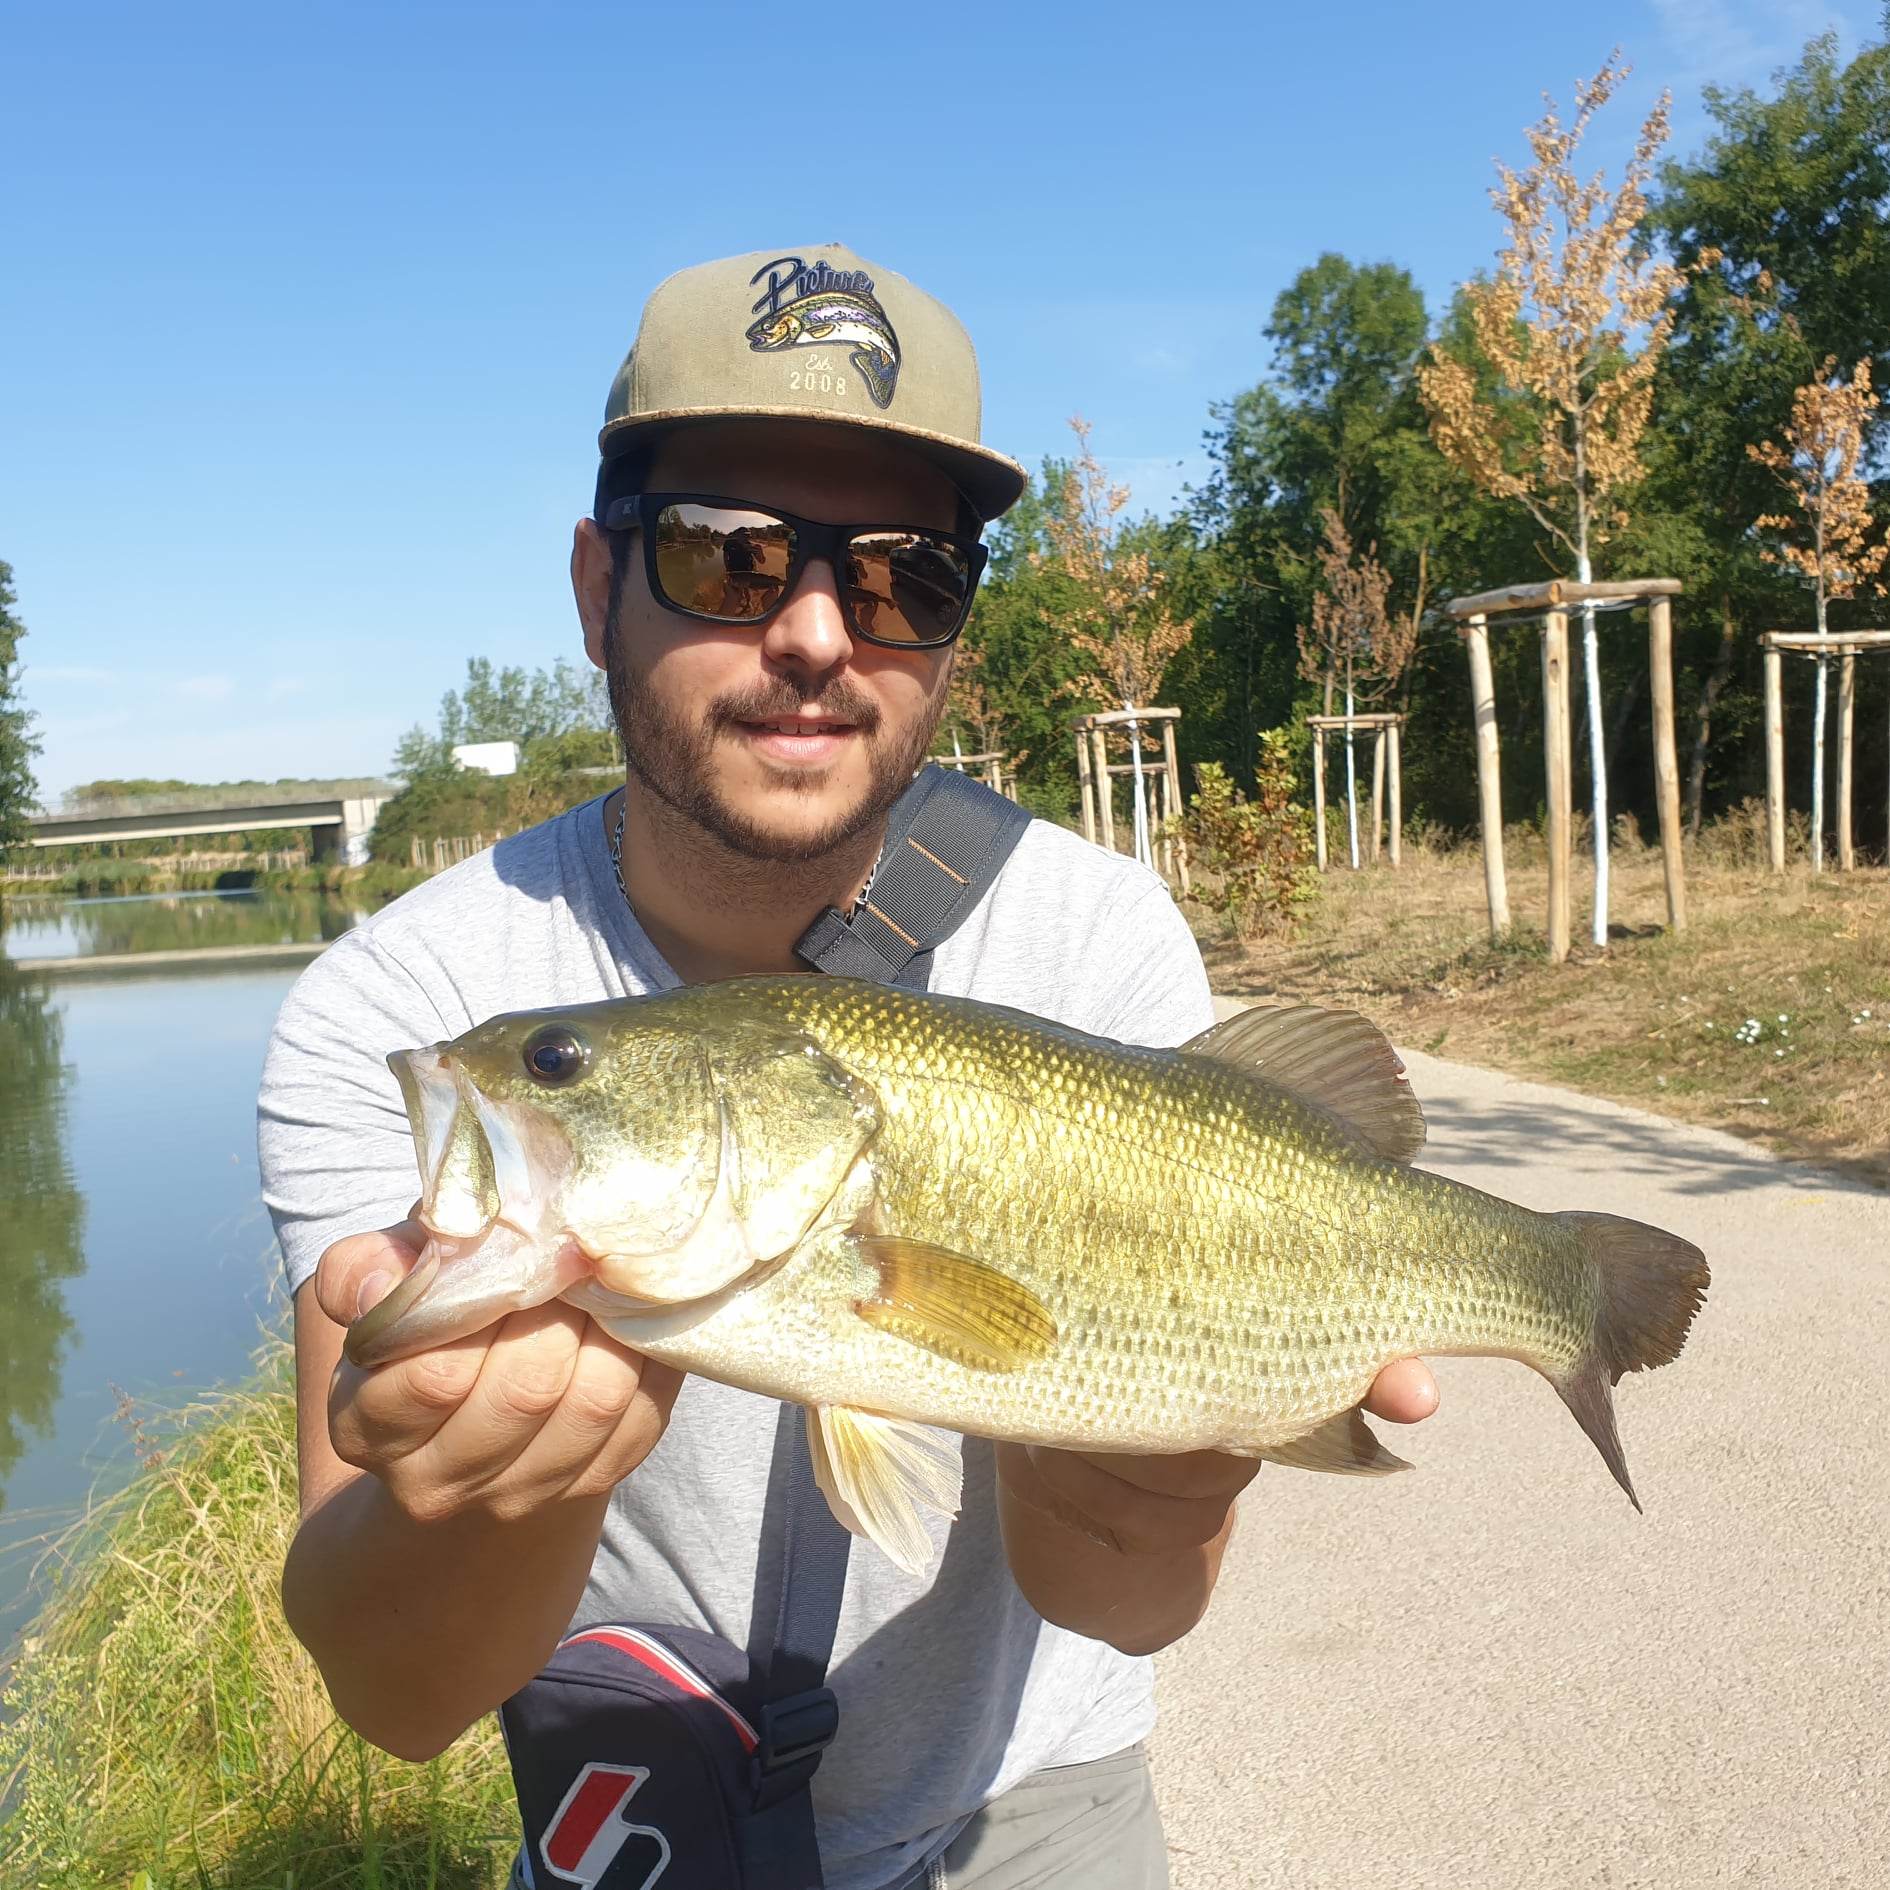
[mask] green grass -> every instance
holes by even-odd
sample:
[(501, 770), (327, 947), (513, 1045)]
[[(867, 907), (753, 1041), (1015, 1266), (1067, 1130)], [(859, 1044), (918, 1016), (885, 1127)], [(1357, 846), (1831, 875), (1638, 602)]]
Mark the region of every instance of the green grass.
[(283, 1621), (276, 1583), (295, 1523), (294, 1414), (287, 1346), (273, 1345), (255, 1383), (210, 1397), (157, 1429), (132, 1418), (142, 1466), (130, 1486), (95, 1510), (52, 1553), (49, 1599), (15, 1651), (0, 1694), (0, 1885), (73, 1890), (485, 1890), (503, 1884), (518, 1826), (495, 1721), (484, 1721), (435, 1762), (411, 1766), (376, 1751), (336, 1721), (317, 1673)]

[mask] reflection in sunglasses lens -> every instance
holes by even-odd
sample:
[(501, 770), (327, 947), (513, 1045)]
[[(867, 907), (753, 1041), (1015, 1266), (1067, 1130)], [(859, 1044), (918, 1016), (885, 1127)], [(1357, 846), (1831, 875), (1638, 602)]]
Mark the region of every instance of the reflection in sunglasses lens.
[[(679, 608), (731, 624), (760, 620), (777, 605), (793, 567), (796, 545), (795, 527), (763, 511), (679, 501), (661, 506), (653, 535), (657, 581), (664, 598)], [(856, 633), (887, 643), (922, 645), (948, 641), (962, 620), (972, 585), (971, 562), (961, 547), (923, 532), (878, 530), (854, 534), (847, 542), (841, 590), (849, 620)]]
[(679, 607), (731, 622), (750, 621), (766, 615), (779, 598), (793, 560), (794, 528), (763, 513), (690, 504), (665, 505), (656, 518), (655, 545), (658, 580), (664, 596)]
[(857, 535), (848, 543), (848, 606), (856, 628), (863, 634), (890, 642), (935, 643), (951, 636), (962, 615), (970, 583), (969, 564), (957, 546), (917, 533), (882, 532)]

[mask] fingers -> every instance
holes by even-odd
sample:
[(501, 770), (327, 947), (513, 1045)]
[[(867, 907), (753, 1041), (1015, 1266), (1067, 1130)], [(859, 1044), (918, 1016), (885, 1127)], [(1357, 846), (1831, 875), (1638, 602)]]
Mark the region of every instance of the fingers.
[(315, 1296), (325, 1316), (344, 1328), (394, 1287), (411, 1270), (427, 1240), (427, 1230), (411, 1218), (393, 1226), (337, 1241), (323, 1253), (314, 1277)]
[[(1227, 1523), (1230, 1503), (1260, 1467), (1256, 1460), (1226, 1458), (1210, 1451), (1169, 1458), (1116, 1457), (1029, 1446), (1024, 1452), (1030, 1469), (1049, 1494), (1071, 1505), (1127, 1553), (1165, 1553), (1206, 1544), (1218, 1536)], [(1166, 1486), (1153, 1487), (1162, 1465), (1174, 1472)], [(1018, 1495), (1029, 1502), (1029, 1492), (1019, 1488)]]
[(401, 1507), (420, 1521), (435, 1520), (476, 1507), (501, 1520), (516, 1520), (562, 1498), (605, 1494), (643, 1461), (662, 1434), (683, 1375), (626, 1350), (577, 1309), (556, 1302), (509, 1315), (492, 1329), (368, 1371), (344, 1363), (336, 1373), (329, 1424), (337, 1455), (379, 1476)]
[(1421, 1359), (1411, 1358), (1394, 1361), (1381, 1370), (1364, 1402), (1365, 1410), (1387, 1421), (1407, 1424), (1417, 1422), (1433, 1414), (1439, 1404), (1439, 1392), (1433, 1375)]

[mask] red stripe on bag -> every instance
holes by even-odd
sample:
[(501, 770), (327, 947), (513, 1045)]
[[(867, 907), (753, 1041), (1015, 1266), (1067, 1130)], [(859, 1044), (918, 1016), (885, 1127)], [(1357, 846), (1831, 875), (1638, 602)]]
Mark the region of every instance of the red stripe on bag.
[(562, 1647), (591, 1643), (608, 1646), (654, 1671), (678, 1690), (713, 1703), (728, 1719), (746, 1751), (753, 1753), (759, 1745), (758, 1735), (746, 1718), (676, 1655), (660, 1643), (631, 1629), (606, 1626), (585, 1630), (566, 1639)]

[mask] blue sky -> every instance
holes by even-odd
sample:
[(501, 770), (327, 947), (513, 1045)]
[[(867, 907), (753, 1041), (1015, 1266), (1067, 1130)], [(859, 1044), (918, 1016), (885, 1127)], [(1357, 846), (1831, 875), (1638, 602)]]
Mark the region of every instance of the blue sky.
[(1698, 144), (1702, 84), (1758, 84), (1831, 25), (1849, 53), (1876, 30), (1874, 0), (1605, 0), (1582, 11), (1476, 0), (1177, 6), (1004, 4), (902, 9), (623, 4), (90, 5), (78, 0), (0, 4), (0, 557), (13, 563), (46, 797), (98, 775), (258, 776), (374, 772), (475, 654), (535, 665), (578, 650), (564, 571), (571, 521), (588, 503), (601, 401), (650, 288), (675, 266), (752, 249), (838, 239), (945, 298), (970, 327), (985, 369), (985, 437), (1034, 465), (1084, 412), (1110, 469), (1159, 509), (1200, 473), (1209, 406), (1265, 374), (1264, 322), (1277, 291), (1324, 249), (1410, 266), (1435, 307), (1496, 249), (1491, 158), (1524, 159), (1520, 129), (1620, 42), (1637, 71), (1590, 144), (1616, 170), (1656, 90), (1674, 89), (1676, 151)]

